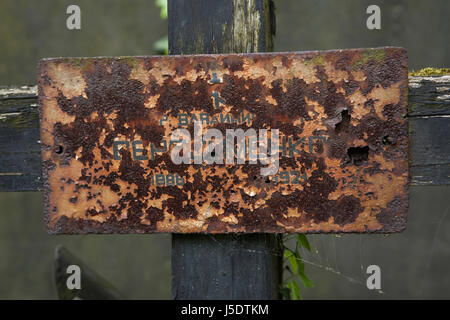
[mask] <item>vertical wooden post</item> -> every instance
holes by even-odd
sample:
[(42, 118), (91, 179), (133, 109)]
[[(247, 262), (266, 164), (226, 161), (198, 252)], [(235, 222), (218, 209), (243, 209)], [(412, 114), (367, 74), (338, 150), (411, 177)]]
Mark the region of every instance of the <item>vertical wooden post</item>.
[[(239, 235), (235, 234), (224, 235), (173, 234), (172, 241), (172, 299), (279, 299), (279, 287), (281, 280), (281, 261), (280, 239), (278, 235), (260, 234)], [(169, 54), (231, 53), (272, 51), (272, 35), (274, 30), (273, 7), (271, 0), (197, 0), (193, 1), (177, 0), (168, 0), (169, 41)]]

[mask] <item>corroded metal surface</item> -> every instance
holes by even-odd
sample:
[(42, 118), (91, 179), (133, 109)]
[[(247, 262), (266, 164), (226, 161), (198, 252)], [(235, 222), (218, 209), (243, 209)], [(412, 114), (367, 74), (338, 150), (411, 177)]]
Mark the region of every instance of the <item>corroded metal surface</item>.
[[(408, 203), (408, 135), (406, 115), (407, 83), (407, 52), (400, 48), (380, 48), (315, 52), (120, 58), (72, 58), (43, 60), (39, 66), (39, 89), (42, 153), (47, 227), (50, 233), (93, 233), (206, 232), (211, 233), (242, 232), (397, 232), (405, 228)], [(262, 164), (175, 164), (170, 156), (175, 144), (170, 138), (175, 129), (183, 128), (193, 133), (195, 120), (202, 121), (203, 129), (215, 128), (224, 133), (228, 129), (279, 129), (279, 170), (272, 176), (261, 176)]]

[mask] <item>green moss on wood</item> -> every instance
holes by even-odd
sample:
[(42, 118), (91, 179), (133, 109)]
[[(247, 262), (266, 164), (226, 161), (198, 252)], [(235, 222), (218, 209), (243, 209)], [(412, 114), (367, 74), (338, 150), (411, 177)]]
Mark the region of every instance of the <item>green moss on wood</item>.
[(450, 75), (450, 68), (436, 68), (428, 67), (420, 70), (414, 71), (409, 72), (409, 76), (439, 76)]

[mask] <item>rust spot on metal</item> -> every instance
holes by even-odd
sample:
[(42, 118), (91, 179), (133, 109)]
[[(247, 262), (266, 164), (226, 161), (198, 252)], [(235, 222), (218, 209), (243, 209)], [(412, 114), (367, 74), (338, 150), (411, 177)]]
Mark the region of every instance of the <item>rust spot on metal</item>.
[[(383, 48), (312, 52), (121, 58), (68, 58), (43, 60), (39, 66), (39, 91), (44, 188), (47, 226), (50, 233), (110, 233), (193, 232), (216, 233), (241, 232), (331, 232), (397, 232), (405, 229), (408, 204), (408, 128), (405, 116), (407, 99), (407, 56), (404, 48)], [(226, 164), (175, 164), (170, 155), (176, 143), (169, 138), (176, 129), (185, 129), (195, 139), (194, 121), (203, 123), (203, 132), (214, 127), (224, 134), (229, 129), (279, 129), (279, 166), (277, 174), (261, 176), (262, 163)]]

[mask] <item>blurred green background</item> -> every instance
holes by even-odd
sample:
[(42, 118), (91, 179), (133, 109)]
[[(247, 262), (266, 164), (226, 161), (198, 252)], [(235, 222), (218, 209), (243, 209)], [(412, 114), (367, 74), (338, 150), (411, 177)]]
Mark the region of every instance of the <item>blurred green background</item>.
[[(312, 288), (302, 289), (302, 296), (307, 299), (333, 299), (450, 298), (450, 276), (447, 272), (450, 261), (450, 217), (450, 187), (412, 187), (408, 227), (404, 233), (387, 237), (382, 235), (316, 235), (308, 236), (313, 247), (313, 253), (304, 255), (307, 265), (306, 272), (316, 285)], [(53, 299), (57, 298), (53, 280), (53, 250), (60, 242), (119, 289), (128, 299), (162, 299), (170, 297), (170, 235), (116, 235), (50, 236), (45, 233), (41, 193), (0, 193), (0, 299)], [(79, 56), (156, 55), (155, 42), (167, 35), (167, 21), (160, 18), (160, 10), (153, 0), (98, 0), (92, 1), (38, 0), (0, 0), (0, 85), (36, 84), (36, 64), (42, 57)], [(450, 2), (446, 0), (372, 1), (345, 0), (275, 0), (277, 28), (275, 40), (275, 51), (311, 50), (392, 45), (408, 49), (410, 70), (424, 67), (449, 67)], [(366, 279), (365, 268), (372, 264), (380, 265), (382, 273), (382, 292), (367, 290), (365, 283)], [(366, 9), (369, 4), (378, 4), (381, 9), (382, 30), (367, 30), (366, 25)], [(81, 7), (81, 30), (67, 30), (66, 25), (66, 7), (75, 3)]]

